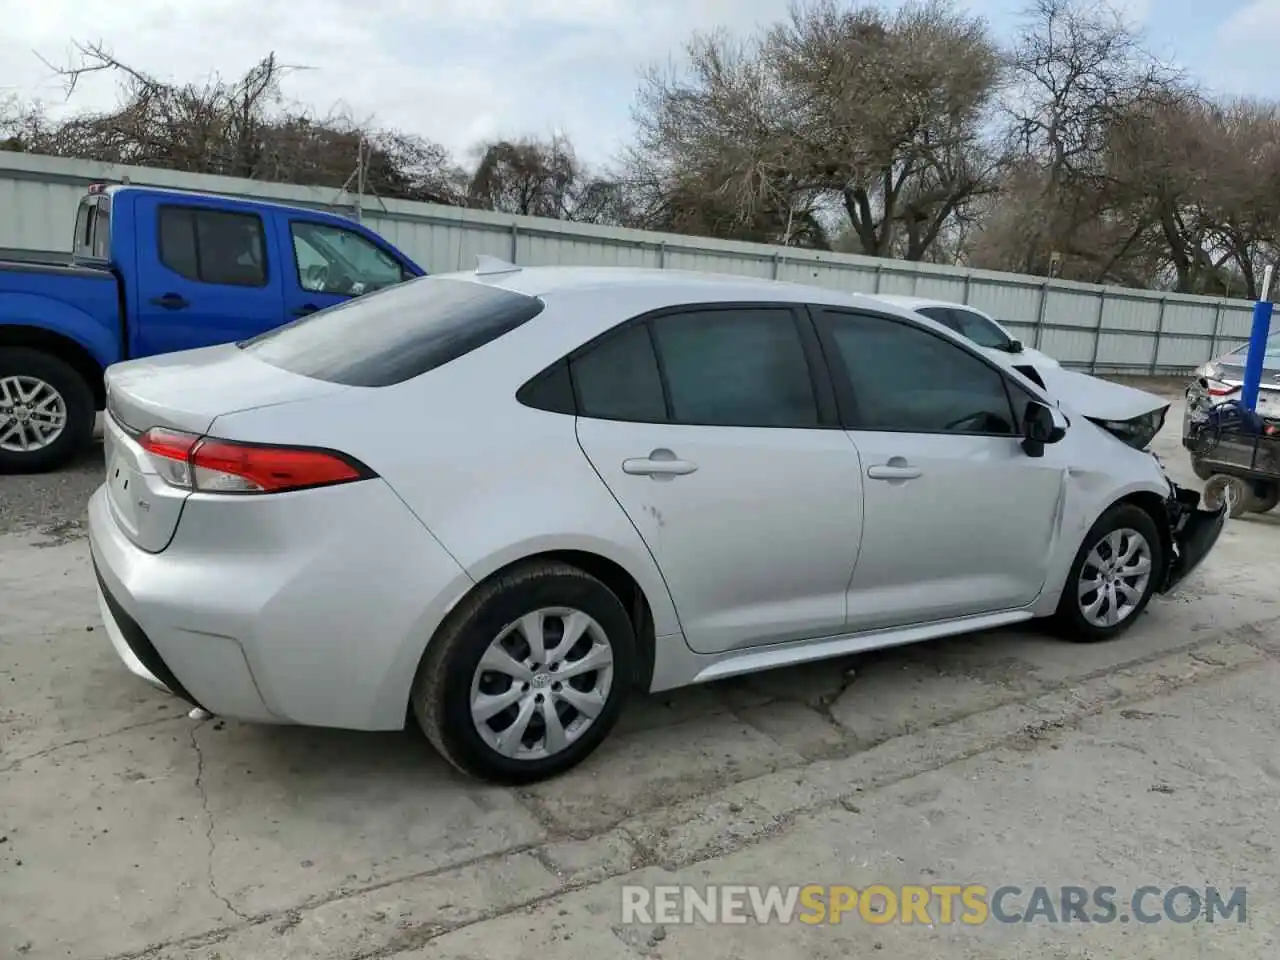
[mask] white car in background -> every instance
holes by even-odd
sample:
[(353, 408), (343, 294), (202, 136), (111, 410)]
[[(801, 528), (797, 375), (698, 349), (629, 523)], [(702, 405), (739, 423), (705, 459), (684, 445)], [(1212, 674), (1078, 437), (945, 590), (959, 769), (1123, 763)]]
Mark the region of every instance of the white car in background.
[(940, 323), (1004, 361), (1041, 368), (1059, 366), (1059, 362), (1038, 350), (1026, 346), (991, 316), (969, 305), (925, 298), (876, 294), (875, 298), (897, 307), (918, 313)]

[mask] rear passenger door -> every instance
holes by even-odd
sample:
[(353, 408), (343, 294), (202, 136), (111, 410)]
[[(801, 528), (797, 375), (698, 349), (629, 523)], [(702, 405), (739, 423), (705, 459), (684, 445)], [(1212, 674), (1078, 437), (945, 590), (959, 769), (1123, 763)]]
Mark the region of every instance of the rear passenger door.
[(862, 529), (862, 493), (857, 452), (839, 427), (813, 329), (804, 316), (784, 304), (685, 308), (619, 327), (576, 353), (569, 362), (579, 415), (577, 426), (581, 447), (647, 543), (667, 581), (690, 648), (701, 653), (717, 653), (762, 644), (839, 634), (845, 621), (845, 596)]
[(278, 266), (268, 252), (272, 249), (272, 223), (257, 212), (188, 202), (185, 198), (143, 194), (135, 202), (138, 269), (137, 297), (131, 314), (135, 321), (130, 352), (138, 357), (242, 340), (279, 325), (285, 320)]

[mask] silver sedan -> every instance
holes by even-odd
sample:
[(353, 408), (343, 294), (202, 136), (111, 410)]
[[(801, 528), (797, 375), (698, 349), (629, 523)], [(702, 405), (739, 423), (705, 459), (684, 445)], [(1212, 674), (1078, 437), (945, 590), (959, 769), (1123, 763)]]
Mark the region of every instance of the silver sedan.
[(218, 715), (264, 722), (389, 731), (413, 717), (448, 760), (473, 775), (506, 783), (539, 780), (579, 763), (605, 739), (632, 689), (655, 690), (1047, 617), (1072, 641), (1108, 640), (1130, 627), (1153, 595), (1184, 578), (1214, 546), (1224, 515), (1199, 509), (1198, 494), (1174, 487), (1145, 446), (1165, 413), (1141, 402), (1124, 414), (1072, 405), (934, 320), (868, 297), (782, 283), (664, 271), (518, 267), (486, 261), (476, 272), (423, 278), (359, 298), (248, 341), (125, 363), (108, 370), (107, 479), (89, 504), (92, 553), (106, 633), (132, 672)]

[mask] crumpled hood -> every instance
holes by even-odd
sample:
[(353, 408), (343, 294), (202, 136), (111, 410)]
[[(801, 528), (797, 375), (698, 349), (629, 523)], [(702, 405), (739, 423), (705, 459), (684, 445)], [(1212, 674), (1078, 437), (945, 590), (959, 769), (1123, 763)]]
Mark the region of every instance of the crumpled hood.
[(1094, 420), (1125, 421), (1157, 411), (1166, 410), (1172, 403), (1167, 399), (1140, 389), (1109, 381), (1057, 365), (1029, 364), (1010, 358), (1004, 364), (1026, 376), (1026, 371), (1020, 368), (1031, 366), (1036, 375), (1032, 380), (1039, 379), (1047, 396), (1056, 401), (1063, 410)]
[(1084, 417), (1097, 420), (1124, 421), (1169, 408), (1170, 401), (1153, 393), (1060, 367), (1036, 367), (1044, 383), (1046, 392), (1065, 408), (1070, 408)]

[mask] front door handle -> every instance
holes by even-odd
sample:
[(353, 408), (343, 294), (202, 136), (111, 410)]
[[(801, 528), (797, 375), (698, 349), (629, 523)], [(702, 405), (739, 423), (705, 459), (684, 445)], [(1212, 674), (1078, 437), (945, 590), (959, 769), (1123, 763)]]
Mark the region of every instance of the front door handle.
[(680, 459), (670, 450), (661, 448), (653, 450), (646, 458), (630, 458), (623, 461), (622, 466), (623, 472), (630, 475), (647, 476), (656, 479), (664, 479), (691, 474), (697, 470), (697, 465), (690, 461)]
[(911, 465), (902, 457), (893, 457), (885, 464), (873, 465), (867, 468), (867, 476), (872, 479), (891, 481), (901, 481), (918, 478), (922, 475), (922, 469)]
[(182, 309), (189, 306), (189, 302), (179, 294), (173, 293), (167, 293), (163, 295), (151, 298), (149, 302), (153, 305), (166, 309), (173, 310)]

